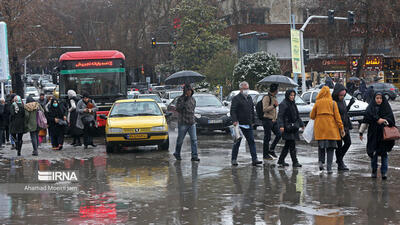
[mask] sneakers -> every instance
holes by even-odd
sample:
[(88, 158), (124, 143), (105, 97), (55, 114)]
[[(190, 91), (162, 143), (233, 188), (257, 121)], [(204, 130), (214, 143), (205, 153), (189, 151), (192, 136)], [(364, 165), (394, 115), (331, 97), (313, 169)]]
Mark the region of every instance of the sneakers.
[(197, 157), (193, 158), (191, 158), (191, 161), (199, 162), (201, 160)]
[(232, 160), (231, 163), (232, 166), (238, 166), (237, 160)]
[(349, 171), (349, 168), (343, 163), (345, 162), (340, 162), (336, 163), (338, 164), (338, 170), (341, 171)]
[(322, 171), (324, 170), (324, 164), (321, 162), (319, 162), (319, 170)]
[(303, 166), (299, 163), (297, 162), (295, 163), (291, 166), (297, 168), (295, 167), (299, 168)]
[(278, 158), (278, 157), (274, 151), (270, 151), (269, 154), (271, 156), (274, 158)]
[(282, 167), (289, 166), (289, 164), (284, 162), (278, 162), (279, 167)]
[(175, 153), (173, 153), (173, 155), (176, 159), (177, 160), (182, 160), (181, 156)]
[(38, 154), (39, 153), (36, 152), (32, 153), (32, 156), (38, 156)]
[(256, 165), (262, 164), (262, 161), (256, 160), (252, 162), (253, 167), (254, 166), (258, 166)]
[(272, 157), (268, 154), (262, 158), (265, 160), (273, 160), (273, 157)]
[(386, 174), (382, 174), (382, 180), (387, 180), (387, 175)]
[(377, 173), (376, 172), (372, 172), (371, 174), (371, 178), (377, 178)]

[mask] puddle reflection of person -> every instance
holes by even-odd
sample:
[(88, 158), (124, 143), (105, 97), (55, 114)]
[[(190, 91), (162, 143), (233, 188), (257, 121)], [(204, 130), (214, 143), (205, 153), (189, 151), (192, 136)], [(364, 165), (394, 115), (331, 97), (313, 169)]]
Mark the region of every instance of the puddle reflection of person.
[[(282, 201), (283, 203), (288, 205), (297, 206), (300, 202), (301, 193), (297, 192), (296, 185), (298, 170), (293, 170), (293, 171), (289, 180), (289, 178), (284, 170), (280, 170), (279, 173), (281, 177), (281, 179), (284, 185), (284, 187), (282, 187)], [(300, 211), (291, 208), (285, 207), (280, 207), (279, 211), (279, 215), (280, 221), (282, 225), (290, 225), (295, 224), (299, 222), (298, 218), (300, 214)]]
[(233, 180), (236, 190), (243, 193), (240, 195), (241, 199), (237, 199), (237, 204), (234, 203), (233, 214), (232, 212), (233, 220), (233, 224), (255, 224), (256, 211), (255, 197), (256, 193), (255, 192), (256, 188), (257, 174), (257, 167), (252, 167), (251, 175), (248, 187), (245, 193), (242, 192), (242, 188), (241, 182), (237, 172), (237, 168), (232, 168)]
[(389, 224), (388, 220), (389, 221), (397, 221), (395, 210), (390, 206), (389, 199), (389, 192), (387, 187), (387, 183), (383, 182), (382, 184), (381, 193), (379, 192), (377, 182), (372, 182), (372, 188), (370, 188), (370, 194), (367, 211), (368, 219), (368, 225), (380, 225)]
[(281, 185), (275, 169), (275, 164), (264, 164), (264, 189), (265, 189), (263, 202), (264, 208), (264, 214), (262, 217), (267, 224), (278, 224), (279, 220), (279, 208), (280, 200), (279, 196), (281, 191)]

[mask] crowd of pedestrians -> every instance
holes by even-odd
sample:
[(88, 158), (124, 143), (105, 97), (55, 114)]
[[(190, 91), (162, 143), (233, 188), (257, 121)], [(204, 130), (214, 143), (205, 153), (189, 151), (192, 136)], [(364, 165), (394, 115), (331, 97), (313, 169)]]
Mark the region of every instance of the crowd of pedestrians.
[(81, 135), (84, 139), (84, 148), (86, 149), (90, 146), (96, 147), (93, 140), (94, 129), (97, 127), (96, 116), (97, 107), (95, 101), (91, 99), (87, 93), (82, 93), (82, 99), (78, 97), (75, 91), (69, 89), (68, 94), (68, 99), (65, 101), (58, 99), (53, 96), (48, 96), (46, 99), (43, 93), (36, 102), (32, 96), (28, 96), (24, 102), (19, 95), (11, 94), (4, 99), (0, 99), (0, 150), (7, 144), (11, 145), (11, 149), (16, 150), (17, 156), (21, 155), (24, 134), (29, 133), (33, 149), (32, 156), (38, 156), (39, 152), (38, 150), (40, 145), (48, 139), (51, 144), (53, 150), (62, 150), (64, 143), (64, 137), (67, 133), (73, 137), (73, 147), (81, 146)]
[[(317, 96), (310, 117), (313, 121), (314, 140), (318, 142), (318, 162), (320, 170), (324, 170), (326, 165), (327, 173), (332, 174), (333, 159), (336, 155), (337, 170), (342, 171), (350, 170), (344, 163), (344, 158), (351, 145), (350, 132), (353, 128), (348, 112), (355, 101), (353, 97), (347, 105), (344, 99), (348, 91), (341, 82), (334, 84), (328, 80), (328, 84), (322, 87)], [(300, 140), (299, 133), (300, 128), (304, 129), (305, 125), (301, 119), (295, 102), (296, 92), (292, 90), (287, 90), (283, 101), (279, 105), (276, 96), (279, 88), (278, 84), (271, 84), (268, 94), (262, 98), (262, 121), (264, 130), (263, 159), (268, 160), (278, 158), (277, 164), (281, 167), (290, 166), (284, 160), (289, 153), (294, 167), (302, 167), (297, 157), (296, 146), (296, 141)], [(367, 154), (371, 159), (372, 177), (377, 178), (378, 157), (381, 156), (381, 169), (382, 179), (387, 179), (388, 161), (388, 154), (394, 146), (394, 141), (383, 139), (384, 126), (391, 127), (395, 126), (395, 120), (390, 105), (382, 93), (366, 89), (366, 98), (369, 105), (359, 130), (361, 140), (366, 129), (368, 129)], [(232, 100), (230, 112), (233, 126), (237, 126), (240, 133), (247, 141), (250, 152), (252, 165), (256, 166), (263, 163), (257, 157), (255, 141), (254, 140), (253, 125), (255, 121), (255, 114), (253, 100), (249, 95), (249, 84), (242, 81), (239, 85), (240, 92)], [(177, 110), (180, 114), (177, 144), (174, 155), (177, 160), (181, 160), (181, 148), (185, 134), (189, 132), (191, 139), (193, 161), (198, 161), (196, 129), (194, 114), (194, 110), (196, 103), (192, 96), (194, 91), (190, 86), (186, 85), (182, 96), (178, 99)], [(232, 167), (238, 165), (237, 158), (242, 137), (234, 140), (232, 149), (231, 160)], [(281, 138), (285, 141), (279, 159), (275, 152), (276, 146)], [(271, 132), (276, 135), (270, 147)], [(333, 91), (331, 95), (330, 87)]]

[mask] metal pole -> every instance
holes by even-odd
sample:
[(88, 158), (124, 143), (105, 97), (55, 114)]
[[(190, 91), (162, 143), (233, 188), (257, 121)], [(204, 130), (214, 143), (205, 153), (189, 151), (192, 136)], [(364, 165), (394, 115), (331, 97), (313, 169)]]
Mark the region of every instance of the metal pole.
[(301, 61), (302, 67), (301, 65), (302, 82), (302, 93), (305, 93), (306, 89), (305, 80), (305, 70), (304, 57), (304, 53), (303, 51), (304, 47), (303, 32), (304, 31), (300, 30), (300, 41), (301, 57)]
[[(1, 82), (1, 98), (4, 98), (4, 82)], [(2, 138), (1, 136), (0, 138)]]

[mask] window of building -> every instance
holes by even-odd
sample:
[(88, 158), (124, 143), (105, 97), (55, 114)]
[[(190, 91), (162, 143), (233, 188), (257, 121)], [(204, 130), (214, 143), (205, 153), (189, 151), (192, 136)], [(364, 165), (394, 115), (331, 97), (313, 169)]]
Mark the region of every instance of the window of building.
[(266, 10), (264, 9), (251, 9), (249, 12), (249, 20), (250, 24), (265, 24)]

